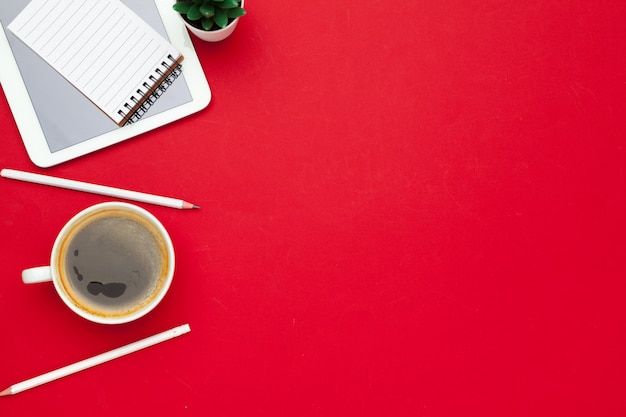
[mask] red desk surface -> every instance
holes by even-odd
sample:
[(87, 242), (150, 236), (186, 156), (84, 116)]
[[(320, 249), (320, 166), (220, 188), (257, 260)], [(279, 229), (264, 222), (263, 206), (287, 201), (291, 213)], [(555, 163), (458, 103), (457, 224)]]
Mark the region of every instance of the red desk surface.
[(205, 111), (130, 141), (44, 171), (29, 162), (3, 93), (0, 97), (0, 166), (80, 179), (187, 199), (203, 209), (186, 211), (146, 205), (169, 229), (177, 252), (177, 270), (172, 288), (159, 308), (133, 324), (110, 327), (90, 323), (69, 312), (48, 284), (25, 286), (19, 278), (23, 268), (46, 263), (55, 234), (75, 212), (108, 198), (11, 181), (1, 180), (0, 388), (187, 322), (193, 332), (178, 339), (0, 401), (0, 415), (343, 416), (576, 416), (626, 415), (626, 56), (625, 1), (414, 1), (398, 3), (348, 0), (337, 4), (252, 0), (233, 37), (219, 44), (194, 43), (213, 91), (213, 101)]

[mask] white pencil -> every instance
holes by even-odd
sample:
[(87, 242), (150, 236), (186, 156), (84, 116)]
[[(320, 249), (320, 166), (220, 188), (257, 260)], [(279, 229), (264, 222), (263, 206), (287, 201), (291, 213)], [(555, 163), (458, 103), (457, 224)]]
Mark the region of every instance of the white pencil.
[(153, 204), (180, 209), (196, 209), (200, 207), (182, 200), (134, 191), (72, 180), (10, 169), (5, 169), (0, 170), (0, 175), (6, 178), (39, 184), (74, 190), (141, 202)]
[(90, 358), (64, 367), (33, 378), (16, 384), (0, 392), (0, 396), (7, 396), (16, 394), (69, 375), (103, 363), (137, 351), (168, 340), (189, 332), (191, 330), (189, 324), (186, 324), (155, 335), (130, 344)]

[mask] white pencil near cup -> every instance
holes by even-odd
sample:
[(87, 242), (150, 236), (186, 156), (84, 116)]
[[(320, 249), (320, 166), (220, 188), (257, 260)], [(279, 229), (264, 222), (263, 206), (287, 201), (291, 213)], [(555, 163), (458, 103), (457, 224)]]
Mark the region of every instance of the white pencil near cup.
[(126, 355), (174, 338), (191, 331), (189, 324), (186, 324), (121, 347), (87, 359), (75, 363), (41, 375), (13, 385), (0, 392), (0, 396), (7, 396), (16, 394), (24, 391), (72, 374)]
[(180, 209), (199, 209), (200, 207), (191, 203), (182, 200), (118, 188), (67, 179), (32, 173), (5, 168), (0, 171), (0, 176), (10, 179), (68, 189), (118, 198)]

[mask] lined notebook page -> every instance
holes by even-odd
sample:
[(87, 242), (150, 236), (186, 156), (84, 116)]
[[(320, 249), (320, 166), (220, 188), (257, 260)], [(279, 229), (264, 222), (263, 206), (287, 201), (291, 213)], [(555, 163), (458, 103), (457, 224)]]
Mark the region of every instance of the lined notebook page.
[(149, 90), (154, 89), (167, 71), (183, 59), (180, 52), (132, 11), (118, 0), (87, 1), (83, 0), (34, 0), (8, 25), (9, 29), (118, 124), (123, 124), (129, 113), (131, 107), (137, 107)]

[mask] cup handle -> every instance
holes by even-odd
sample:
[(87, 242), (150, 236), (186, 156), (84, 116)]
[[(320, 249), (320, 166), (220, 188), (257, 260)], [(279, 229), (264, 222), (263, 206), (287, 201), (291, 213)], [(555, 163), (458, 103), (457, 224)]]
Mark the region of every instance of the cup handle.
[(38, 283), (52, 281), (52, 275), (50, 266), (41, 266), (27, 269), (22, 272), (22, 280), (24, 284)]

